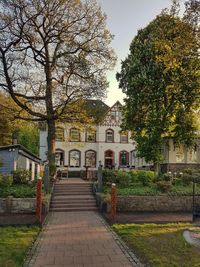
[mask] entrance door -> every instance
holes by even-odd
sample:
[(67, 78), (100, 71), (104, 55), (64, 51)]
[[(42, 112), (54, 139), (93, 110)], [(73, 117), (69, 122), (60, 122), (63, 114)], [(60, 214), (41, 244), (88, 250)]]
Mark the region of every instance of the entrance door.
[(57, 167), (62, 166), (64, 165), (64, 151), (58, 150), (56, 150), (55, 160), (56, 166), (59, 166)]
[(112, 150), (109, 150), (105, 151), (105, 160), (104, 164), (105, 168), (109, 168), (110, 169), (114, 168), (114, 152)]

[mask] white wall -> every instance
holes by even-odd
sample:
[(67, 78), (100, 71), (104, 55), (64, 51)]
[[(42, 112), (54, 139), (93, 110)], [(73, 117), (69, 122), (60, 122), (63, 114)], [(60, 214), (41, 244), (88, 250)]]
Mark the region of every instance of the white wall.
[[(113, 150), (115, 159), (115, 164), (118, 168), (119, 162), (119, 153), (124, 150), (129, 153), (129, 161), (130, 159), (130, 153), (134, 148), (133, 140), (130, 139), (130, 134), (129, 132), (128, 143), (120, 143), (120, 127), (116, 126), (114, 127), (96, 126), (96, 142), (94, 143), (85, 142), (85, 135), (86, 133), (84, 129), (81, 129), (81, 142), (69, 142), (69, 131), (71, 127), (68, 125), (63, 125), (65, 132), (64, 131), (65, 138), (65, 142), (56, 141), (56, 149), (60, 149), (64, 151), (65, 155), (64, 156), (64, 165), (69, 165), (69, 151), (73, 149), (77, 149), (77, 150), (81, 151), (81, 168), (74, 167), (69, 170), (80, 170), (84, 168), (85, 162), (85, 152), (88, 150), (92, 150), (96, 151), (97, 155), (96, 162), (96, 167), (98, 167), (100, 160), (104, 165), (104, 155), (106, 150)], [(47, 142), (47, 132), (40, 131), (40, 157), (42, 160), (46, 160)], [(106, 137), (106, 130), (111, 128), (114, 132), (114, 143), (105, 143)]]

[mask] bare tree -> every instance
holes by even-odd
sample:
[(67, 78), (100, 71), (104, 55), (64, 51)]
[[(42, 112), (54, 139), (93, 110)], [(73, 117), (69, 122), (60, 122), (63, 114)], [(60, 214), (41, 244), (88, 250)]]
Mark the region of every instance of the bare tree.
[[(106, 90), (108, 84), (106, 80), (106, 71), (112, 68), (115, 62), (115, 56), (113, 51), (110, 47), (112, 36), (106, 27), (106, 16), (102, 12), (95, 0), (8, 0), (5, 2), (1, 1), (0, 8), (0, 86), (8, 93), (21, 109), (22, 113), (16, 114), (19, 119), (29, 119), (37, 121), (46, 121), (48, 128), (48, 158), (50, 163), (53, 164), (55, 156), (55, 123), (66, 112), (69, 105), (80, 99), (95, 98), (101, 98), (105, 96)], [(28, 118), (23, 116), (25, 110), (29, 114)], [(74, 114), (70, 113), (67, 118)]]

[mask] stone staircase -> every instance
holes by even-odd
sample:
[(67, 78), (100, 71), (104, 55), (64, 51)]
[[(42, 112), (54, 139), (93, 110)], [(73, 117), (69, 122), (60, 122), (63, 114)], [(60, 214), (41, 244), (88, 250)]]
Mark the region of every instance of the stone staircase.
[(50, 207), (50, 211), (55, 211), (53, 212), (60, 211), (92, 211), (97, 210), (96, 201), (92, 192), (92, 183), (81, 180), (83, 179), (75, 178), (66, 178), (68, 179), (63, 179), (57, 182), (55, 185), (54, 191)]

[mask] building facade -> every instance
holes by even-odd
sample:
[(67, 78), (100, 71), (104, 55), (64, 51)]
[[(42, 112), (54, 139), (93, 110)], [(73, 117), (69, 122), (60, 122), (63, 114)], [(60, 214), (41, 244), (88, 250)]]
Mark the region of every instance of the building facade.
[[(163, 160), (161, 164), (161, 171), (164, 172), (169, 172), (167, 171), (175, 172), (180, 171), (187, 168), (196, 169), (200, 169), (200, 140), (196, 140), (196, 142), (193, 148), (189, 148), (183, 145), (177, 145), (173, 140), (171, 138), (163, 148)], [(136, 155), (136, 150), (131, 153), (134, 153), (132, 165), (139, 169), (153, 169), (153, 164), (151, 163), (146, 163), (144, 159), (142, 158), (138, 158)]]
[[(99, 122), (91, 126), (83, 125), (79, 127), (65, 123), (57, 125), (56, 132), (56, 164), (58, 167), (67, 166), (69, 171), (85, 171), (87, 166), (91, 169), (96, 171), (100, 163), (104, 168), (121, 169), (149, 169), (154, 170), (154, 165), (150, 162), (146, 162), (144, 158), (137, 157), (137, 152), (135, 142), (131, 138), (131, 132), (122, 132), (121, 126), (122, 120), (121, 109), (122, 105), (118, 101), (110, 108), (102, 102), (97, 100), (92, 100), (88, 103), (94, 108), (97, 104), (99, 108), (93, 113), (99, 113), (101, 118)], [(192, 148), (188, 148), (182, 145), (178, 147), (171, 138), (163, 148), (163, 161), (161, 164), (161, 170), (164, 172), (170, 171), (175, 172), (187, 168), (200, 168), (200, 141), (197, 141), (195, 146)], [(47, 158), (47, 130), (44, 126), (40, 131), (40, 157), (44, 162)]]
[[(116, 102), (110, 109), (107, 105), (105, 111), (99, 123), (91, 126), (86, 125), (84, 126), (78, 127), (67, 124), (58, 124), (56, 130), (56, 166), (67, 166), (70, 171), (79, 171), (84, 170), (87, 166), (96, 171), (100, 163), (103, 167), (112, 168), (124, 168), (124, 169), (132, 167), (132, 151), (136, 148), (129, 132), (122, 132), (120, 126), (122, 121), (121, 114), (121, 106), (120, 102)], [(46, 160), (47, 150), (47, 130), (44, 128), (40, 130), (40, 156), (42, 160)], [(93, 101), (91, 105), (96, 105), (98, 101)], [(103, 107), (105, 103), (101, 102)]]

